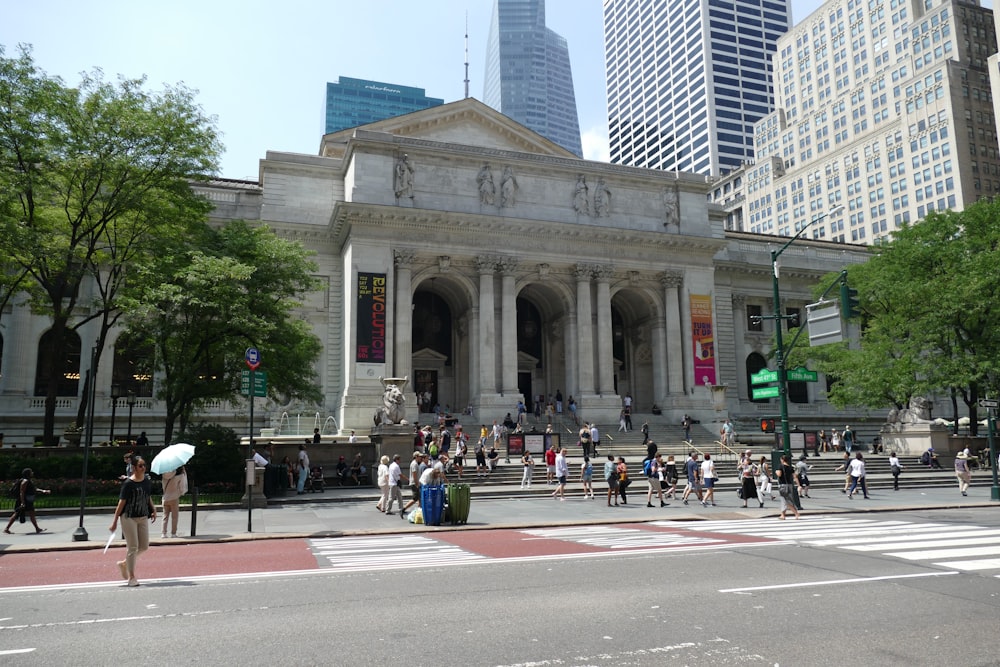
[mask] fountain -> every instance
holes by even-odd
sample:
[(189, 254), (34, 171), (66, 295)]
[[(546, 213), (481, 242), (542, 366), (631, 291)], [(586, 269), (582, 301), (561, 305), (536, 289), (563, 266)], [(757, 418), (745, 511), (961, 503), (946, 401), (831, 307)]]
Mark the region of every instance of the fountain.
[(321, 434), (327, 432), (327, 427), (332, 423), (334, 430), (331, 432), (335, 434), (339, 431), (339, 426), (336, 419), (332, 416), (328, 416), (324, 422), (322, 427)]

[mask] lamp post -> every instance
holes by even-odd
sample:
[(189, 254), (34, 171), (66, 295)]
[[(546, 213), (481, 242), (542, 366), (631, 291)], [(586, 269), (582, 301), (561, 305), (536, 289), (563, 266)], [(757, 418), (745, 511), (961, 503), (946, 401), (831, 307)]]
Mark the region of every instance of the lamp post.
[(843, 210), (844, 206), (837, 206), (826, 213), (813, 219), (802, 227), (794, 236), (778, 249), (771, 251), (773, 302), (773, 318), (775, 325), (775, 357), (777, 368), (777, 378), (779, 393), (780, 415), (783, 452), (791, 461), (791, 450), (789, 428), (787, 396), (787, 377), (782, 332), (782, 321), (788, 318), (781, 313), (778, 258), (789, 246), (801, 237), (803, 233), (813, 225), (832, 215), (839, 213)]
[(112, 446), (115, 444), (114, 433), (114, 428), (116, 416), (116, 410), (118, 399), (122, 397), (122, 388), (120, 384), (116, 383), (112, 383), (111, 390), (112, 409), (111, 416), (109, 440)]
[(128, 418), (127, 436), (128, 446), (131, 446), (132, 442), (131, 433), (133, 413), (134, 406), (136, 405), (136, 396), (134, 391), (130, 390), (127, 393), (127, 404), (129, 409)]
[(86, 490), (89, 454), (93, 439), (94, 408), (96, 384), (96, 377), (95, 373), (98, 347), (94, 346), (92, 350), (90, 367), (87, 372), (88, 381), (85, 385), (85, 392), (88, 396), (88, 400), (86, 420), (86, 432), (84, 448), (84, 456), (82, 469), (79, 523), (72, 536), (72, 541), (87, 541), (89, 537), (88, 533), (84, 526), (84, 519), (86, 503)]

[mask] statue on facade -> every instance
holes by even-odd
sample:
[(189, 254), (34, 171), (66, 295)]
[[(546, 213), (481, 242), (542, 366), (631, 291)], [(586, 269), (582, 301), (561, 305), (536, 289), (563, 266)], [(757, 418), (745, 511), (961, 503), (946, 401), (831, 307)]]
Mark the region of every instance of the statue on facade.
[(501, 184), (501, 207), (506, 208), (510, 208), (514, 207), (516, 203), (517, 191), (519, 186), (511, 168), (509, 165), (504, 168)]
[(586, 183), (585, 176), (581, 174), (578, 176), (574, 191), (573, 202), (573, 209), (579, 214), (586, 215), (590, 215), (589, 204), (589, 189)]
[(496, 190), (492, 170), (489, 164), (487, 163), (482, 166), (477, 176), (477, 181), (480, 203), (482, 205), (494, 205)]
[(676, 190), (672, 186), (667, 186), (662, 193), (662, 201), (664, 209), (664, 225), (679, 224), (679, 217), (678, 198)]
[(403, 378), (384, 378), (380, 375), (378, 379), (384, 387), (383, 406), (376, 410), (373, 419), (376, 426), (384, 424), (388, 425), (409, 423), (405, 420), (405, 396), (402, 390), (408, 380), (408, 376)]
[(603, 178), (599, 178), (595, 191), (594, 200), (594, 212), (596, 217), (606, 217), (610, 214), (611, 192), (609, 188), (606, 184)]
[(394, 180), (393, 182), (395, 195), (397, 199), (406, 197), (413, 198), (414, 169), (408, 158), (408, 154), (405, 154), (397, 160), (394, 170)]

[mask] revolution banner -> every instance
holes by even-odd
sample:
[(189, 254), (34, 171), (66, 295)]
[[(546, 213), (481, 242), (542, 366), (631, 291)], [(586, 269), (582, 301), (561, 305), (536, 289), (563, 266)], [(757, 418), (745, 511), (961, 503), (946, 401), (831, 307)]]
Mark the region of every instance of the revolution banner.
[(386, 363), (386, 273), (366, 273), (358, 272), (357, 277), (356, 363)]

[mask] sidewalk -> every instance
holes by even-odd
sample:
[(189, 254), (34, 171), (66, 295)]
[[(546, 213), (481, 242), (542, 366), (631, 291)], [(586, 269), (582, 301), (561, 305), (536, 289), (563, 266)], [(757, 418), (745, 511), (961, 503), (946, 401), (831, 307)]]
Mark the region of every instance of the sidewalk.
[[(583, 500), (578, 483), (567, 486), (568, 498), (562, 502), (545, 495), (526, 495), (515, 488), (477, 484), (473, 491), (468, 525), (419, 526), (379, 512), (374, 507), (378, 492), (370, 488), (336, 489), (320, 494), (287, 497), (284, 502), (254, 510), (198, 507), (196, 537), (190, 537), (191, 519), (190, 506), (182, 506), (179, 538), (160, 540), (160, 520), (150, 527), (151, 543), (186, 543), (325, 537), (440, 531), (640, 522), (655, 520), (694, 520), (776, 517), (781, 503), (767, 499), (762, 510), (752, 498), (747, 509), (732, 490), (717, 494), (715, 507), (703, 507), (692, 494), (687, 507), (678, 500), (669, 500), (669, 507), (646, 508), (646, 483), (637, 481), (630, 490), (628, 506), (608, 507), (606, 503), (607, 484), (595, 483), (595, 500)], [(802, 498), (803, 514), (858, 513), (987, 507), (1000, 507), (1000, 503), (990, 501), (990, 482), (983, 477), (963, 498), (956, 487), (905, 488), (895, 492), (885, 489), (872, 489), (870, 501), (857, 494), (850, 501), (846, 495), (832, 489), (814, 490), (811, 498)], [(30, 523), (12, 525), (13, 535), (0, 533), (0, 553), (104, 548), (111, 519), (110, 511), (93, 510), (83, 517), (89, 540), (73, 542), (73, 535), (80, 522), (79, 512), (38, 514), (38, 520), (45, 533), (35, 534)], [(535, 484), (531, 491), (556, 487)]]

